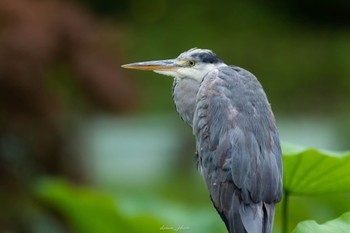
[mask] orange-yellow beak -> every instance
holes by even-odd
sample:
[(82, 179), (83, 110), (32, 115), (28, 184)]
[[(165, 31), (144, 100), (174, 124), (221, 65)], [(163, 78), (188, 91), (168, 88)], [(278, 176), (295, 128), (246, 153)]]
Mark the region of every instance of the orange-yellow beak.
[(176, 64), (176, 60), (174, 59), (170, 59), (168, 60), (164, 60), (152, 61), (133, 63), (127, 64), (120, 66), (127, 69), (145, 70), (160, 71), (175, 71), (175, 70), (180, 67)]

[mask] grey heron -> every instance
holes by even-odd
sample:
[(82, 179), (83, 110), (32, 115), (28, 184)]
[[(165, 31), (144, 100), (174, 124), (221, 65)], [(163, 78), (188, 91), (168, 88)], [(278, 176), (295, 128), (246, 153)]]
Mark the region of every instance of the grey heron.
[(196, 164), (207, 185), (211, 199), (217, 211), (221, 217), (230, 233), (271, 233), (275, 214), (275, 205), (281, 200), (282, 192), (282, 162), (280, 142), (274, 116), (266, 95), (260, 83), (252, 73), (240, 67), (227, 65), (215, 54), (211, 50), (194, 48), (180, 54), (176, 59), (151, 61), (127, 64), (122, 66), (124, 68), (142, 70), (150, 70), (165, 75), (174, 77), (173, 92), (173, 98), (177, 111), (183, 120), (192, 127), (196, 142)]

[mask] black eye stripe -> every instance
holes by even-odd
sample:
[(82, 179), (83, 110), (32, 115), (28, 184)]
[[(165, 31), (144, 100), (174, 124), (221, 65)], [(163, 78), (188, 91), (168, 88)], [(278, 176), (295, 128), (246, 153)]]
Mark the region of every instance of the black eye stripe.
[(196, 53), (192, 54), (192, 57), (197, 58), (195, 59), (204, 63), (209, 63), (213, 64), (222, 62), (220, 58), (218, 58), (215, 54), (207, 52), (204, 52), (200, 53)]

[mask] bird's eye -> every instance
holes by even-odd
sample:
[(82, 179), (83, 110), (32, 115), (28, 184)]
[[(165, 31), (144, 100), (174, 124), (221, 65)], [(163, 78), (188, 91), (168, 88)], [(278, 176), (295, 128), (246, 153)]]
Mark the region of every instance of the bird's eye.
[(188, 60), (188, 64), (191, 68), (192, 67), (195, 65), (195, 61), (191, 60), (189, 62)]

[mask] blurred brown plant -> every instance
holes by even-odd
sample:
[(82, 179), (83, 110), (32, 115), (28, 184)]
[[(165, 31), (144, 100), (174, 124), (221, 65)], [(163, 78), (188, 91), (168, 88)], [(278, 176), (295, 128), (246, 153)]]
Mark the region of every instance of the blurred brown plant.
[[(121, 73), (117, 69), (120, 63), (116, 57), (104, 48), (103, 43), (100, 38), (112, 40), (109, 29), (88, 13), (70, 2), (66, 1), (11, 0), (0, 0), (0, 194), (0, 206), (5, 207), (0, 209), (0, 232), (26, 232), (25, 222), (22, 218), (25, 211), (16, 212), (15, 207), (21, 208), (21, 200), (28, 199), (30, 185), (38, 176), (49, 175), (55, 175), (64, 176), (76, 181), (84, 181), (84, 174), (81, 167), (80, 158), (69, 149), (69, 140), (74, 126), (67, 119), (70, 114), (90, 114), (97, 110), (120, 112), (131, 109), (135, 104), (135, 92), (130, 83), (126, 82)], [(6, 206), (13, 209), (9, 213)]]

